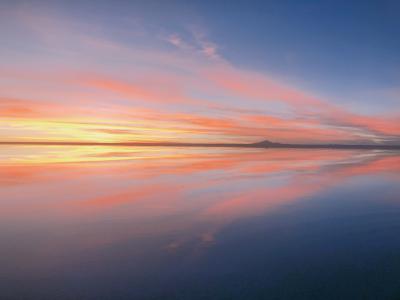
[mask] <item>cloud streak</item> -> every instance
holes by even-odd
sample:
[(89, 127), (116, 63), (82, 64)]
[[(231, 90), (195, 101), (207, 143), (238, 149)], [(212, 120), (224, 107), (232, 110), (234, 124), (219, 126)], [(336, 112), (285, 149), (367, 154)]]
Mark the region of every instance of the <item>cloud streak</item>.
[[(29, 28), (28, 32), (35, 32), (28, 47), (39, 46), (41, 50), (22, 52), (15, 48), (16, 55), (24, 60), (13, 58), (0, 69), (0, 129), (2, 136), (16, 140), (26, 140), (111, 141), (150, 141), (154, 140), (204, 142), (210, 141), (233, 142), (253, 142), (266, 139), (282, 142), (308, 143), (313, 142), (400, 142), (400, 113), (395, 111), (392, 115), (365, 115), (351, 111), (334, 103), (275, 78), (271, 75), (239, 68), (224, 58), (218, 50), (218, 46), (199, 30), (188, 31), (189, 38), (184, 39), (181, 34), (172, 33), (158, 40), (149, 34), (140, 45), (107, 36), (66, 18), (61, 21), (52, 15), (38, 16), (31, 12), (15, 13), (19, 18), (2, 21), (9, 25), (18, 22), (19, 28)], [(16, 40), (26, 38), (19, 30), (12, 39)], [(61, 38), (66, 46), (61, 50), (59, 44)]]

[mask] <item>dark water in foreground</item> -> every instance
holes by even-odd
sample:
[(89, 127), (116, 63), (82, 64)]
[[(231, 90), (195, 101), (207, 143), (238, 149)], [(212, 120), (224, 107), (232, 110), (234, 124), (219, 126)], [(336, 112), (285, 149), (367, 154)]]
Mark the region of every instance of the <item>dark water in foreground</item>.
[(0, 299), (400, 299), (400, 153), (385, 151), (277, 150), (166, 149), (87, 147), (9, 147), (0, 148)]

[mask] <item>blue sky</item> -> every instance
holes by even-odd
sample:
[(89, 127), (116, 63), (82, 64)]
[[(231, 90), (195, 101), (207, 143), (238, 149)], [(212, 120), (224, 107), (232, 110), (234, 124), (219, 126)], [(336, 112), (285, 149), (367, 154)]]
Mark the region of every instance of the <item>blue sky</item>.
[[(95, 86), (110, 93), (108, 99), (100, 99), (104, 95), (92, 90), (91, 97), (99, 99), (91, 109), (95, 115), (96, 106), (109, 105), (104, 110), (111, 110), (110, 103), (127, 105), (131, 108), (161, 110), (166, 121), (171, 119), (189, 131), (203, 123), (204, 119), (186, 128), (181, 113), (197, 114), (201, 118), (214, 118), (223, 122), (238, 118), (246, 130), (234, 133), (216, 129), (215, 139), (248, 140), (261, 138), (262, 133), (244, 137), (251, 129), (245, 122), (264, 118), (275, 139), (295, 125), (308, 130), (313, 126), (330, 131), (336, 142), (342, 133), (348, 139), (368, 140), (392, 142), (398, 139), (399, 131), (395, 124), (399, 120), (400, 102), (400, 2), (395, 1), (1, 1), (3, 45), (0, 49), (2, 67), (9, 72), (3, 75), (3, 85), (8, 87), (1, 97), (30, 101), (47, 101), (68, 104), (69, 100), (78, 104), (83, 100), (76, 95), (64, 100), (66, 93), (54, 95), (55, 87), (83, 95), (82, 81), (71, 87), (64, 82), (51, 82), (57, 78), (49, 73), (55, 72), (62, 77), (67, 71), (82, 74), (94, 73), (108, 80), (119, 80), (118, 84)], [(176, 92), (183, 97), (196, 98), (200, 105), (188, 102), (183, 104), (162, 100), (168, 96), (167, 86), (150, 97), (143, 89), (154, 87), (154, 82), (160, 83), (161, 78), (176, 77)], [(34, 86), (34, 77), (29, 80), (14, 74), (24, 68), (43, 70), (43, 78), (52, 77), (33, 95), (28, 85)], [(258, 116), (229, 115), (230, 110), (257, 110)], [(195, 139), (207, 139), (202, 132), (197, 128)], [(10, 88), (10, 80), (23, 91), (30, 91), (25, 93)], [(131, 51), (129, 55), (114, 52), (117, 48)], [(132, 95), (132, 87), (140, 86), (141, 93)], [(246, 87), (234, 85), (232, 79), (246, 83)], [(280, 121), (307, 122), (299, 124), (289, 123), (282, 127)], [(309, 98), (302, 104), (292, 104), (300, 98)], [(11, 111), (8, 100), (3, 111)], [(264, 132), (260, 122), (255, 131)], [(269, 122), (268, 117), (282, 119)], [(153, 72), (154, 78), (149, 81), (148, 76)], [(219, 108), (210, 109), (214, 102)], [(317, 99), (317, 108), (311, 107)], [(178, 136), (164, 138), (175, 140)], [(132, 124), (125, 124), (131, 129)]]
[(122, 27), (129, 21), (158, 33), (172, 31), (184, 35), (194, 28), (204, 31), (210, 39), (214, 41), (225, 58), (238, 66), (269, 73), (313, 90), (343, 104), (365, 105), (365, 111), (391, 110), (393, 105), (398, 104), (400, 84), (400, 16), (400, 3), (396, 1), (83, 1), (66, 3), (44, 5), (57, 9), (67, 9), (70, 14), (104, 23), (110, 22), (110, 27)]

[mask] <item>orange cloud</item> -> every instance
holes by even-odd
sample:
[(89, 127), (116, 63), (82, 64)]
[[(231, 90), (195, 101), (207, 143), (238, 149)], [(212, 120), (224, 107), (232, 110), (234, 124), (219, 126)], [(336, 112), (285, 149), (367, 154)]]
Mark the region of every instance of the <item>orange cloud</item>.
[(278, 102), (282, 101), (292, 105), (306, 105), (319, 106), (321, 105), (321, 101), (305, 93), (277, 82), (259, 74), (246, 71), (240, 71), (228, 66), (228, 67), (218, 67), (206, 70), (204, 76), (212, 83), (234, 96), (238, 96), (252, 99)]
[[(1, 73), (0, 115), (9, 119), (5, 125), (0, 124), (3, 137), (25, 140), (30, 137), (34, 139), (56, 139), (110, 141), (190, 141), (253, 142), (268, 138), (278, 142), (335, 142), (368, 140), (385, 142), (400, 139), (399, 116), (385, 116), (363, 115), (338, 107), (326, 99), (320, 99), (311, 91), (305, 91), (276, 78), (272, 75), (241, 69), (224, 59), (217, 51), (218, 46), (208, 40), (204, 34), (193, 31), (190, 43), (176, 34), (169, 35), (166, 42), (175, 45), (178, 49), (155, 47), (151, 39), (137, 47), (102, 36), (77, 22), (45, 15), (37, 15), (29, 10), (14, 14), (20, 25), (32, 34), (31, 38), (45, 50), (59, 54), (54, 62), (48, 55), (19, 53), (24, 57), (24, 64), (14, 63), (5, 65)], [(64, 126), (43, 126), (27, 120), (64, 121)], [(260, 103), (271, 110), (268, 114), (259, 108)], [(88, 127), (88, 123), (94, 124), (107, 123), (106, 126)], [(75, 53), (72, 63), (68, 53)]]

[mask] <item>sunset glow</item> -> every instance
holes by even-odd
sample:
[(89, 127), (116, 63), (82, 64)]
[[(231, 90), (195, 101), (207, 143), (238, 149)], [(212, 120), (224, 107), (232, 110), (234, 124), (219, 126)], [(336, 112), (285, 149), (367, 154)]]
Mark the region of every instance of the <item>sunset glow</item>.
[[(107, 22), (83, 12), (78, 14), (74, 6), (57, 5), (37, 6), (26, 4), (2, 4), (0, 11), (0, 31), (2, 38), (0, 65), (0, 141), (129, 142), (167, 141), (172, 142), (255, 142), (267, 139), (277, 142), (306, 143), (398, 143), (400, 134), (400, 114), (398, 101), (384, 92), (372, 94), (382, 103), (379, 112), (363, 100), (341, 99), (329, 88), (313, 90), (304, 70), (304, 76), (292, 76), (284, 70), (244, 67), (245, 63), (229, 58), (234, 50), (220, 42), (211, 25), (190, 23), (174, 15), (166, 16), (174, 29), (155, 24), (139, 16), (142, 11), (134, 5), (130, 9), (138, 9), (131, 19), (119, 19), (120, 9), (114, 7)], [(383, 87), (357, 86), (350, 93), (363, 95), (363, 89), (384, 91)], [(335, 85), (346, 84), (338, 79)], [(396, 85), (385, 89), (398, 89)], [(100, 6), (100, 16), (105, 13)]]

